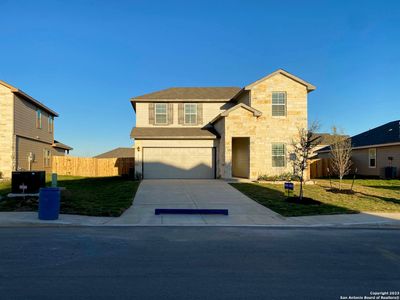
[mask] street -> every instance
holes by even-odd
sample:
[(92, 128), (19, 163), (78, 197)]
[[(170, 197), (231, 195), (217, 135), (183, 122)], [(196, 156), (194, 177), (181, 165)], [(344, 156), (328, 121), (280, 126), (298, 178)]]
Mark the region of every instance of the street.
[(371, 292), (400, 291), (400, 231), (391, 229), (290, 229), (242, 227), (22, 227), (0, 228), (0, 299), (338, 299), (342, 296), (369, 296)]

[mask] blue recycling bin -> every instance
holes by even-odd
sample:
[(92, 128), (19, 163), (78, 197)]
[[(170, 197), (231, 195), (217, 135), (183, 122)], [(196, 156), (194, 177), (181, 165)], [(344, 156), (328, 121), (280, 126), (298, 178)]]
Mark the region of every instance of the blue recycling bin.
[(60, 206), (60, 188), (48, 187), (46, 188), (40, 188), (39, 195), (39, 203), (38, 216), (40, 220), (57, 220), (59, 216)]

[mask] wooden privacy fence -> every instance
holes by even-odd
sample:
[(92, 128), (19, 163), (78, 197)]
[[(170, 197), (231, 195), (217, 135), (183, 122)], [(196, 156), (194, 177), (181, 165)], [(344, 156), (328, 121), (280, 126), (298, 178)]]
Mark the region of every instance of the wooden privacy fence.
[(61, 175), (81, 176), (88, 177), (104, 177), (108, 176), (133, 175), (134, 167), (134, 158), (91, 158), (83, 157), (61, 156), (53, 156), (52, 161), (52, 172)]
[(323, 158), (319, 159), (316, 159), (310, 162), (310, 178), (312, 179), (324, 177), (328, 177), (329, 173), (328, 175), (327, 167), (328, 169), (330, 167), (330, 163), (328, 158)]

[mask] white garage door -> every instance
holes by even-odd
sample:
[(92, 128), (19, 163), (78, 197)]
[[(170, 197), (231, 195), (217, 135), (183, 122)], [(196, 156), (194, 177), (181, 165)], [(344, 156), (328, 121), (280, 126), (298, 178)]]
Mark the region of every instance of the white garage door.
[(215, 178), (214, 148), (149, 148), (145, 147), (143, 150), (143, 175), (145, 179), (169, 178), (206, 179)]

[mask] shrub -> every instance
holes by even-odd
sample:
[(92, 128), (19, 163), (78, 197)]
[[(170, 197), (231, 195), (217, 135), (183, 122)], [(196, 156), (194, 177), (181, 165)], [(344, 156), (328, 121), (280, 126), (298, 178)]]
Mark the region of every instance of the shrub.
[(289, 173), (284, 173), (277, 175), (260, 175), (258, 178), (258, 180), (267, 181), (287, 181), (291, 180), (292, 181), (296, 181), (299, 179), (298, 176), (294, 175), (293, 174), (288, 172)]

